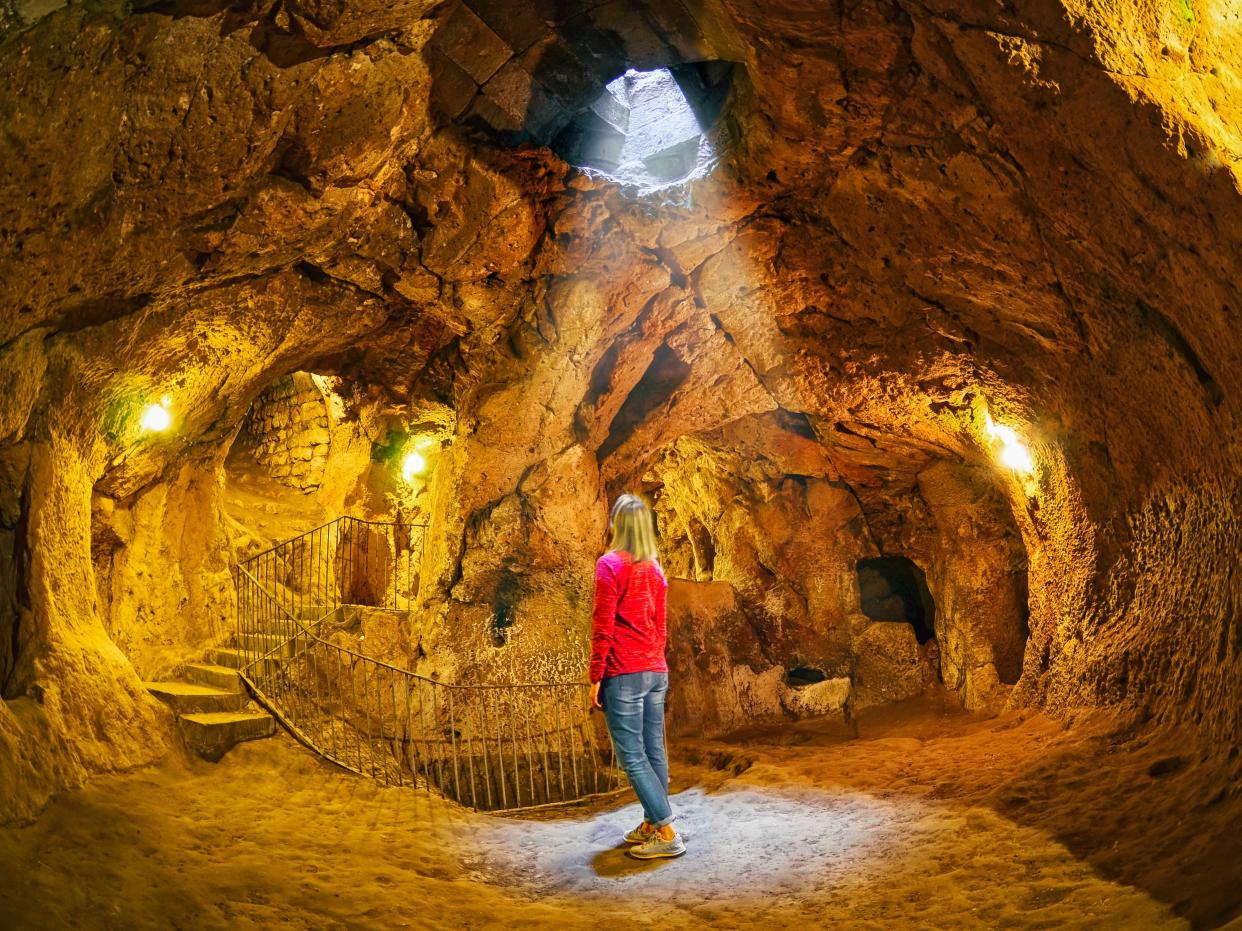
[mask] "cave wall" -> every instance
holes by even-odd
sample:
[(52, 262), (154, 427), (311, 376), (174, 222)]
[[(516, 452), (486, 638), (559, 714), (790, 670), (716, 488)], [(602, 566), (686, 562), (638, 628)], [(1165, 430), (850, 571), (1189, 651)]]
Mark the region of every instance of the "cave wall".
[(222, 506), (224, 475), (219, 461), (185, 464), (165, 482), (154, 484), (120, 501), (103, 494), (94, 494), (91, 507), (91, 553), (100, 621), (109, 638), (123, 652), (140, 678), (149, 681), (165, 679), (188, 658), (221, 641), (234, 624), (232, 561), (234, 553)]
[[(969, 711), (1003, 708), (1023, 669), (1027, 632), (1026, 553), (1016, 524), (990, 470), (946, 460), (925, 463), (914, 475), (882, 474), (901, 485), (881, 490), (854, 477), (852, 486), (841, 475), (858, 467), (858, 447), (829, 448), (815, 440), (806, 421), (764, 413), (741, 419), (720, 430), (676, 441), (643, 475), (651, 492), (663, 538), (665, 571), (681, 578), (728, 582), (739, 600), (735, 625), (750, 631), (756, 647), (738, 655), (755, 670), (808, 668), (853, 682), (853, 708), (913, 697), (940, 679)], [(904, 613), (874, 623), (862, 612), (858, 562), (881, 554), (905, 556), (925, 571), (935, 606), (935, 644), (922, 646)], [(862, 443), (873, 463), (888, 464), (871, 444)]]
[[(788, 639), (839, 651), (847, 638), (803, 623), (801, 601), (843, 599), (849, 572), (814, 593), (785, 578), (767, 589), (751, 583), (815, 488), (832, 513), (841, 483), (854, 491), (869, 522), (916, 486), (940, 501), (922, 471), (938, 461), (991, 471), (1026, 551), (1030, 639), (1009, 702), (1065, 713), (1080, 705), (1125, 705), (1164, 723), (1189, 722), (1218, 742), (1237, 739), (1242, 704), (1237, 596), (1240, 347), (1236, 335), (1242, 210), (1238, 193), (1236, 36), (1220, 26), (1216, 0), (1191, 0), (1189, 18), (1143, 2), (1107, 11), (1044, 0), (1007, 5), (868, 2), (829, 18), (791, 4), (724, 0), (680, 5), (688, 17), (652, 40), (613, 3), (592, 12), (587, 30), (571, 8), (529, 25), (538, 61), (563, 39), (600, 37), (623, 58), (673, 65), (691, 54), (741, 65), (730, 108), (741, 133), (735, 156), (683, 206), (655, 209), (572, 172), (545, 150), (492, 134), (524, 127), (536, 88), (499, 49), (495, 73), (508, 75), (507, 128), (431, 105), (460, 78), (426, 49), (454, 11), (427, 3), (197, 7), (187, 15), (68, 6), (40, 15), (0, 6), (4, 179), (0, 196), (0, 538), (0, 661), (3, 817), (27, 816), (53, 791), (97, 772), (153, 760), (167, 747), (166, 714), (141, 692), (136, 671), (211, 628), (169, 613), (210, 559), (178, 536), (166, 502), (192, 494), (211, 528), (210, 463), (220, 461), (252, 400), (281, 376), (300, 370), (349, 373), (400, 413), (431, 402), (455, 411), (452, 440), (438, 468), (417, 635), (428, 664), (460, 676), (568, 675), (578, 664), (608, 496), (642, 481), (669, 446), (763, 414), (801, 417), (836, 469), (784, 487), (727, 518), (739, 546), (711, 564), (736, 567), (736, 597), (792, 622)], [(983, 402), (1029, 437), (1040, 468), (1033, 487), (991, 462), (981, 420)], [(960, 588), (965, 571), (929, 572), (953, 617), (1000, 597), (1016, 551), (1007, 542), (987, 555), (988, 587)], [(169, 555), (184, 565), (164, 602), (114, 609), (143, 561)], [(927, 552), (969, 558), (953, 493), (926, 513)], [(166, 393), (176, 397), (176, 436), (156, 440), (133, 432), (141, 401)], [(993, 692), (967, 644), (956, 653), (967, 695)], [(588, 44), (571, 51), (595, 82), (617, 63)], [(135, 562), (91, 562), (93, 536)], [(705, 585), (705, 554), (670, 550)], [(512, 621), (495, 647), (496, 617)]]
[(1024, 668), (1028, 630), (1027, 556), (1007, 507), (990, 484), (984, 484), (975, 471), (939, 462), (919, 474), (919, 493), (927, 505), (935, 531), (929, 583), (937, 608), (935, 624), (943, 679), (947, 687), (958, 692), (966, 709), (975, 710), (997, 705), (997, 694), (1007, 697), (1007, 687), (1017, 683)]

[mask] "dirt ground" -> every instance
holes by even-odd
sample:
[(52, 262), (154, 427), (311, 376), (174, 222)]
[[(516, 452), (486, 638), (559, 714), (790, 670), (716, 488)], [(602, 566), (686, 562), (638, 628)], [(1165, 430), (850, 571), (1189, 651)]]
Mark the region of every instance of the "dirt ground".
[(328, 766), (285, 736), (241, 746), (216, 765), (178, 758), (146, 770), (103, 778), (56, 800), (32, 826), (0, 828), (0, 928), (276, 928), (752, 928), (1242, 928), (1242, 815), (1234, 755), (1178, 753), (1178, 735), (1148, 735), (1096, 715), (1069, 726), (1032, 714), (978, 720), (923, 701), (863, 718), (858, 739), (815, 721), (741, 735), (729, 741), (681, 743), (673, 747), (675, 801), (690, 852), (679, 860), (643, 863), (627, 858), (619, 839), (641, 816), (628, 794), (606, 804), (521, 818), (473, 814), (414, 790), (387, 788)]

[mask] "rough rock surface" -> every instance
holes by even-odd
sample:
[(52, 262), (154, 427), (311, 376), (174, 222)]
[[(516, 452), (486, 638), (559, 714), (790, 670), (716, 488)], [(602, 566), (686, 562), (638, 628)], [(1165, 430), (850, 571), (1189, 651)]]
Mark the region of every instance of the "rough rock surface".
[[(342, 376), (390, 420), (411, 429), (434, 412), (446, 440), (423, 499), (432, 518), (415, 630), (427, 670), (460, 678), (579, 676), (593, 562), (603, 542), (606, 497), (627, 487), (650, 493), (665, 524), (670, 566), (702, 583), (732, 585), (765, 664), (745, 688), (768, 697), (790, 664), (847, 679), (861, 616), (852, 561), (876, 554), (907, 555), (928, 573), (944, 679), (969, 707), (1119, 705), (1193, 728), (1215, 749), (1236, 742), (1242, 722), (1242, 637), (1237, 580), (1242, 549), (1239, 414), (1242, 225), (1239, 42), (1216, 0), (1101, 8), (1072, 0), (985, 4), (873, 0), (828, 14), (791, 0), (624, 4), (259, 3), (237, 6), (0, 5), (0, 482), (0, 817), (28, 817), (56, 789), (161, 755), (170, 731), (134, 671), (203, 641), (229, 598), (220, 538), (224, 457), (254, 399), (295, 370)], [(690, 61), (737, 62), (727, 114), (739, 137), (731, 158), (676, 205), (640, 202), (571, 170), (539, 142), (558, 118), (630, 65), (662, 68)], [(985, 426), (985, 411), (1026, 438), (1037, 468), (1028, 478), (1001, 467)], [(136, 429), (142, 405), (167, 393), (175, 399), (176, 431), (153, 437)]]
[(854, 649), (857, 659), (855, 666), (855, 702), (859, 708), (910, 698), (920, 694), (924, 690), (923, 661), (913, 629), (908, 624), (896, 622), (875, 622), (867, 626), (854, 641)]
[(243, 429), (243, 441), (256, 461), (267, 468), (268, 474), (282, 484), (305, 491), (313, 490), (322, 484), (331, 448), (331, 425), (328, 399), (310, 374), (298, 371), (269, 388), (252, 404)]

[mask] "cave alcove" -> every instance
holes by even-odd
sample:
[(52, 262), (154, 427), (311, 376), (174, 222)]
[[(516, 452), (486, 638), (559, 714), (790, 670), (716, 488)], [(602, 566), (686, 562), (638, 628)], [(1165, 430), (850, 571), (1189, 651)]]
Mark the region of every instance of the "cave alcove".
[(908, 622), (912, 627), (918, 642), (921, 646), (935, 637), (935, 606), (923, 570), (909, 558), (902, 556), (878, 556), (859, 560), (857, 567), (860, 602), (860, 610), (872, 620)]

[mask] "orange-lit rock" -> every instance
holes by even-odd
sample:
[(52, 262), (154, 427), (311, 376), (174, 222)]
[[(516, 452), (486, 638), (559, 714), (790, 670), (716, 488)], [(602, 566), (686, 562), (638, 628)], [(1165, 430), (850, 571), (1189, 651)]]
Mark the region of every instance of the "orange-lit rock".
[[(495, 682), (582, 675), (594, 560), (604, 543), (607, 501), (629, 489), (652, 499), (674, 595), (672, 721), (682, 734), (724, 733), (756, 722), (848, 713), (943, 687), (956, 706), (982, 714), (1033, 709), (1066, 719), (1103, 707), (1184, 736), (1191, 757), (1229, 768), (1242, 724), (1242, 627), (1238, 622), (1242, 231), (1237, 18), (1223, 0), (1160, 4), (871, 2), (830, 12), (793, 2), (520, 5), (484, 1), (107, 8), (0, 3), (0, 607), (0, 820), (31, 817), (55, 791), (165, 756), (172, 736), (167, 713), (138, 684), (204, 647), (228, 621), (232, 558), (339, 515), (428, 520), (414, 613), (378, 638), (389, 656), (450, 680)], [(734, 63), (725, 120), (733, 140), (713, 175), (647, 201), (564, 163), (545, 143), (625, 67), (676, 67)], [(228, 459), (254, 401), (296, 371), (338, 377), (342, 418), (288, 451), (300, 503), (240, 482)], [(870, 620), (861, 607), (859, 559), (904, 557), (923, 572), (936, 615), (926, 644), (903, 619)], [(997, 462), (985, 431), (984, 412), (1023, 435), (1036, 467), (1025, 477)], [(434, 434), (435, 464), (419, 483), (401, 484), (392, 465), (405, 440)], [(142, 435), (135, 412), (168, 393), (177, 420), (168, 435)], [(367, 603), (389, 580), (382, 567), (349, 575), (350, 596)], [(823, 678), (790, 685), (795, 669)]]

